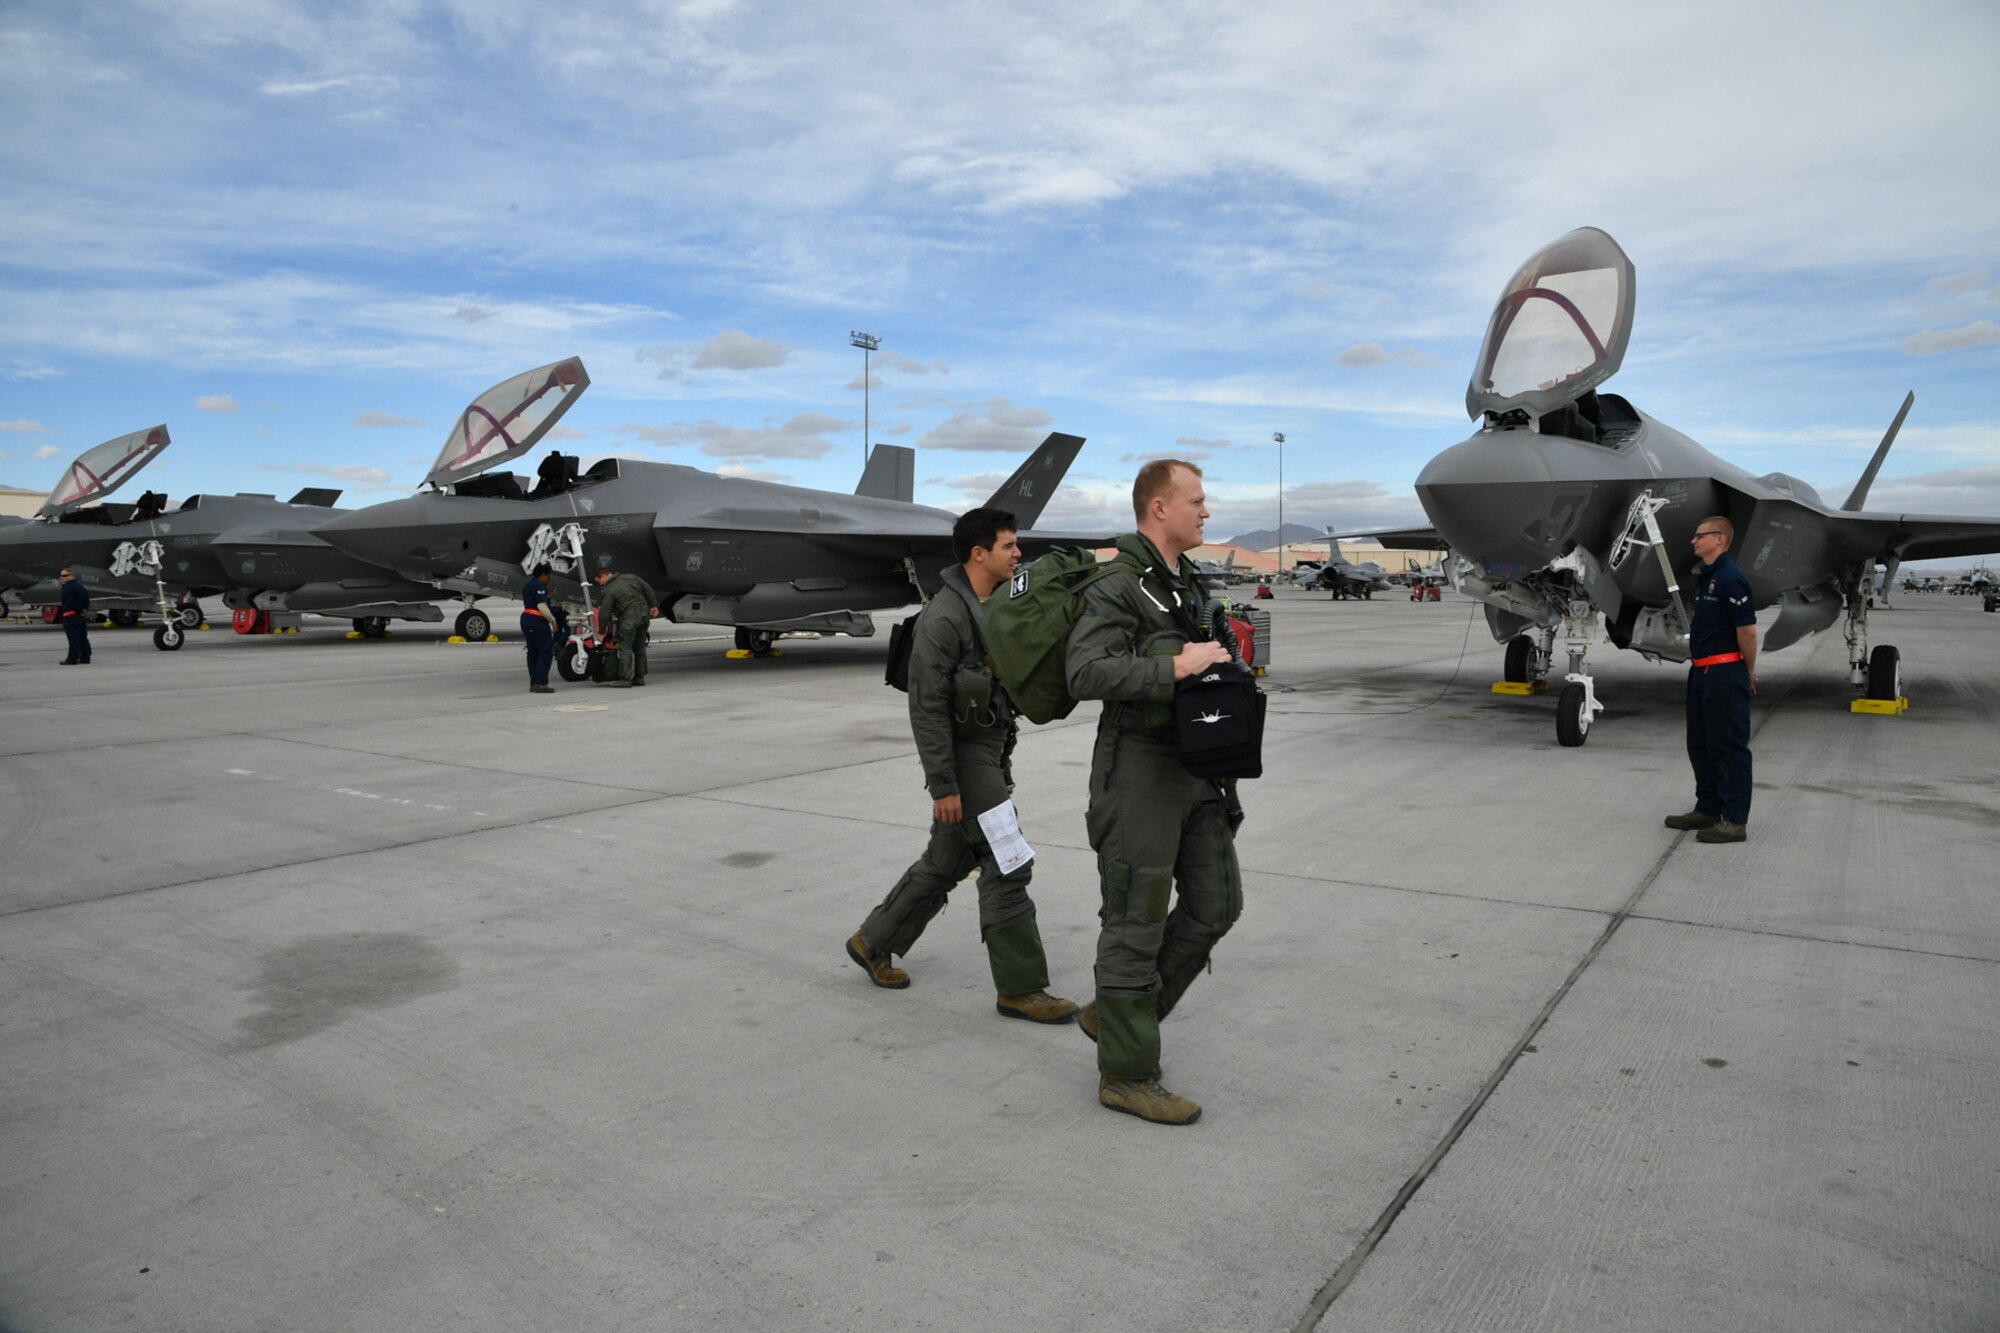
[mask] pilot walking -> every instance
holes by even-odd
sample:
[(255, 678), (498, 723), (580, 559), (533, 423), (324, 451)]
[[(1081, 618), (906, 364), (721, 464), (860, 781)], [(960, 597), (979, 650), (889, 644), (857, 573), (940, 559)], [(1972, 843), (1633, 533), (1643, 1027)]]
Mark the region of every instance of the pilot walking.
[(1116, 539), (1126, 567), (1091, 584), (1067, 643), (1067, 682), (1074, 698), (1104, 700), (1091, 763), (1087, 831), (1100, 871), (1102, 902), (1096, 964), (1096, 997), (1079, 1015), (1079, 1027), (1097, 1043), (1101, 1105), (1160, 1124), (1194, 1123), (1202, 1107), (1162, 1087), (1160, 1025), (1208, 962), (1211, 951), (1239, 917), (1244, 901), (1233, 835), (1242, 817), (1233, 784), (1194, 776), (1179, 761), (1172, 702), (1176, 682), (1230, 660), (1226, 647), (1205, 637), (1201, 583), (1184, 553), (1202, 544), (1206, 509), (1201, 470), (1190, 463), (1163, 459), (1143, 466), (1132, 489), (1139, 530)]
[(554, 658), (556, 640), (564, 628), (562, 616), (552, 600), (549, 583), (553, 568), (547, 562), (537, 565), (521, 593), (524, 608), (520, 620), (526, 648), (527, 666), (532, 693), (554, 693), (549, 681), (549, 671)]
[(1667, 828), (1694, 830), (1702, 843), (1745, 842), (1752, 795), (1751, 701), (1756, 681), (1757, 630), (1750, 583), (1728, 553), (1734, 527), (1726, 517), (1712, 516), (1700, 521), (1691, 541), (1698, 559), (1686, 699), (1687, 749), (1695, 779), (1696, 801), (1693, 810), (1665, 818)]
[(645, 685), (648, 667), (649, 618), (659, 616), (658, 596), (652, 587), (637, 575), (600, 569), (593, 576), (602, 591), (604, 617), (615, 636), (621, 677), (609, 684), (613, 689)]
[(91, 664), (92, 652), (88, 632), (89, 609), (91, 604), (90, 593), (71, 568), (64, 568), (59, 571), (60, 588), (59, 616), (67, 637), (68, 655), (62, 660), (61, 665)]
[(961, 564), (942, 570), (944, 589), (925, 606), (911, 630), (908, 697), (910, 720), (932, 805), (933, 822), (927, 847), (846, 944), (848, 954), (880, 988), (905, 988), (911, 983), (907, 972), (892, 965), (892, 955), (907, 955), (956, 885), (977, 868), (980, 927), (1001, 1015), (1042, 1023), (1067, 1023), (1079, 1011), (1076, 1002), (1048, 995), (1048, 968), (1029, 888), (1032, 860), (1004, 871), (979, 817), (1011, 805), (1011, 755), (1019, 732), (1012, 704), (985, 662), (981, 603), (1011, 577), (1020, 559), (1014, 514), (987, 507), (962, 514), (953, 527), (953, 548)]

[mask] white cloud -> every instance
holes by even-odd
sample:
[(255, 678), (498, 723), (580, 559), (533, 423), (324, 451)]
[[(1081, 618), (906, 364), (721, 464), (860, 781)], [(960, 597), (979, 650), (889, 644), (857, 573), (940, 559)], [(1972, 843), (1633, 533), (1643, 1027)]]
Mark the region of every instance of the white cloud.
[(31, 459), (43, 461), (52, 459), (62, 456), (63, 450), (59, 447), (52, 444), (44, 444), (37, 447), (28, 454)]
[(457, 306), (452, 312), (452, 317), (470, 323), (479, 323), (493, 318), (495, 312), (483, 307), (468, 303)]
[(1989, 319), (1982, 319), (1958, 328), (1936, 330), (1925, 330), (1908, 338), (1901, 344), (1904, 351), (1914, 355), (1927, 356), (1991, 345), (2000, 343), (2000, 325)]
[(194, 405), (197, 409), (208, 412), (228, 414), (240, 412), (240, 406), (232, 396), (227, 394), (209, 394), (195, 398)]
[(717, 475), (752, 480), (779, 483), (790, 483), (793, 479), (790, 474), (755, 468), (745, 464), (733, 463), (723, 463), (714, 469)]
[(771, 368), (782, 365), (792, 357), (792, 349), (779, 342), (758, 338), (738, 330), (726, 330), (705, 342), (692, 363), (694, 369), (720, 369), (743, 370)]
[(1364, 368), (1387, 364), (1392, 362), (1415, 368), (1435, 367), (1442, 364), (1438, 360), (1425, 356), (1414, 347), (1406, 346), (1393, 353), (1377, 342), (1362, 342), (1351, 346), (1339, 354), (1336, 360), (1340, 365), (1350, 368)]
[(630, 422), (613, 429), (617, 432), (656, 446), (671, 447), (693, 444), (707, 456), (736, 460), (757, 459), (818, 459), (837, 448), (822, 436), (825, 431), (851, 428), (851, 424), (819, 413), (806, 413), (793, 417), (782, 425), (754, 428), (737, 426), (709, 419), (658, 426)]
[(45, 432), (46, 428), (42, 423), (28, 419), (17, 419), (8, 421), (0, 421), (0, 432)]
[(590, 433), (559, 422), (547, 432), (544, 438), (552, 441), (585, 439), (590, 437)]
[(1010, 398), (994, 398), (979, 407), (961, 407), (945, 422), (922, 435), (917, 443), (919, 448), (1025, 453), (1033, 449), (1047, 434), (1054, 417), (1045, 409), (1015, 406)]
[(1990, 276), (1990, 269), (1982, 267), (1974, 270), (1933, 278), (1924, 285), (1924, 292), (1928, 295), (1949, 299), (1970, 294), (1985, 286)]
[(268, 471), (318, 475), (342, 481), (354, 489), (364, 491), (380, 491), (400, 488), (387, 471), (378, 467), (349, 464), (317, 464), (305, 462), (289, 463), (262, 463), (261, 467)]
[(380, 428), (418, 427), (425, 425), (424, 419), (397, 415), (381, 411), (370, 410), (358, 413), (352, 423), (355, 427)]
[(1142, 465), (1153, 461), (1174, 460), (1197, 463), (1204, 461), (1210, 456), (1205, 450), (1181, 450), (1140, 453), (1129, 453), (1121, 456), (1120, 461), (1124, 463)]

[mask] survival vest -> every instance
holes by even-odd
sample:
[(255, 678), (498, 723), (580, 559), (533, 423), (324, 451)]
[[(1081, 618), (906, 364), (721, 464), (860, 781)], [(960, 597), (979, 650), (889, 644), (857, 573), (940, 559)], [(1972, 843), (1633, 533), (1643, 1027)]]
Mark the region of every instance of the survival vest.
[(1084, 606), (1084, 590), (1118, 569), (1138, 570), (1139, 562), (1122, 552), (1110, 561), (1100, 562), (1092, 550), (1081, 548), (1056, 548), (1017, 570), (1006, 589), (987, 600), (983, 629), (989, 660), (1019, 714), (1040, 725), (1067, 717), (1078, 702), (1069, 690), (1066, 673), (1067, 639)]

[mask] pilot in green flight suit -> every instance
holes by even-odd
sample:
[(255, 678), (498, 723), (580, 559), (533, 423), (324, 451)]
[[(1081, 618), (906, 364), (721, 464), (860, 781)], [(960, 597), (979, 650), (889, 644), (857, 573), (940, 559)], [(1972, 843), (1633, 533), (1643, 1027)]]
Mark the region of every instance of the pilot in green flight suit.
[(602, 591), (604, 616), (614, 628), (621, 671), (620, 679), (611, 683), (613, 687), (644, 686), (648, 670), (647, 653), (651, 617), (658, 614), (658, 597), (652, 587), (637, 575), (600, 569), (593, 575)]
[(1094, 1002), (1083, 1009), (1079, 1025), (1098, 1042), (1101, 1104), (1162, 1124), (1192, 1124), (1202, 1108), (1160, 1086), (1160, 1021), (1173, 1009), (1243, 909), (1243, 895), (1233, 836), (1241, 815), (1231, 785), (1190, 775), (1178, 760), (1171, 702), (1176, 681), (1230, 659), (1222, 644), (1190, 636), (1204, 621), (1200, 581), (1183, 553), (1201, 544), (1206, 508), (1199, 467), (1164, 459), (1145, 465), (1133, 485), (1139, 532), (1119, 537), (1117, 547), (1146, 570), (1108, 575), (1091, 585), (1067, 646), (1067, 680), (1075, 698), (1105, 700), (1093, 755), (1086, 829), (1099, 863), (1102, 899)]
[(906, 956), (954, 887), (977, 868), (980, 926), (1001, 1014), (1043, 1023), (1066, 1023), (1079, 1011), (1074, 1001), (1049, 996), (1047, 964), (1028, 888), (1033, 862), (1003, 872), (979, 822), (979, 815), (1009, 802), (1012, 789), (1010, 761), (1018, 730), (1011, 704), (986, 665), (978, 605), (1011, 576), (1020, 559), (1013, 514), (980, 507), (963, 514), (953, 528), (954, 553), (963, 563), (941, 571), (945, 587), (916, 619), (910, 651), (908, 702), (910, 720), (934, 809), (929, 844), (849, 941), (846, 950), (879, 987), (907, 988), (909, 975), (891, 964), (892, 955)]

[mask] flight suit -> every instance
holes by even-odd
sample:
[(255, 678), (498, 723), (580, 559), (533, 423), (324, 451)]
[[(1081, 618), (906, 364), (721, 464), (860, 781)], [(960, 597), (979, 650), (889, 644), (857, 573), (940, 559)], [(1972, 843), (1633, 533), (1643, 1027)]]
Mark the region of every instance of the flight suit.
[(1172, 660), (1206, 619), (1197, 575), (1185, 558), (1172, 573), (1151, 543), (1135, 532), (1117, 538), (1117, 549), (1148, 569), (1108, 575), (1085, 589), (1085, 604), (1067, 642), (1067, 681), (1076, 698), (1104, 700), (1091, 766), (1087, 834), (1098, 859), (1102, 897), (1096, 971), (1099, 1071), (1106, 1076), (1139, 1080), (1157, 1075), (1160, 1064), (1159, 1022), (1170, 1013), (1242, 911), (1243, 895), (1233, 836), (1241, 815), (1232, 784), (1194, 777), (1178, 762), (1172, 704), (1175, 685)]
[(1009, 800), (1012, 787), (1010, 760), (1019, 732), (1012, 706), (988, 667), (975, 619), (978, 602), (961, 566), (944, 570), (945, 588), (916, 619), (911, 643), (908, 700), (910, 720), (928, 790), (934, 801), (956, 793), (962, 799), (962, 823), (933, 822), (928, 846), (860, 927), (871, 958), (906, 955), (957, 884), (977, 868), (980, 927), (997, 993), (1008, 997), (1046, 990), (1050, 980), (1029, 887), (1034, 862), (1001, 872), (977, 817)]
[(1737, 627), (1756, 625), (1755, 610), (1749, 581), (1725, 550), (1711, 565), (1697, 568), (1690, 640), (1690, 665), (1686, 693), (1687, 749), (1696, 782), (1696, 811), (1747, 826), (1752, 798), (1751, 699), (1749, 667), (1740, 659), (1699, 666), (1702, 661), (1738, 654)]
[(636, 575), (628, 573), (617, 573), (602, 588), (602, 603), (607, 620), (611, 622), (617, 642), (622, 678), (637, 684), (645, 680), (647, 673), (647, 646), (649, 641), (651, 608), (658, 604), (658, 597), (650, 585)]
[(66, 633), (68, 655), (62, 664), (87, 664), (91, 662), (92, 652), (88, 631), (90, 596), (80, 578), (73, 578), (61, 585), (59, 595), (59, 617)]

